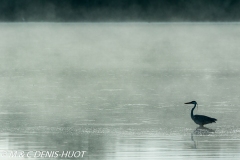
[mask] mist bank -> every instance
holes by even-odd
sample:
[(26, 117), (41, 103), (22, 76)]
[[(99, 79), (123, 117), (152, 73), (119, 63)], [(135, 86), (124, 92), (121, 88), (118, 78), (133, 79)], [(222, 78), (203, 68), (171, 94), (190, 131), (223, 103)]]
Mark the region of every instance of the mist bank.
[(121, 69), (130, 70), (135, 69), (139, 70), (139, 68), (149, 70), (153, 68), (157, 69), (186, 70), (215, 70), (219, 71), (226, 70), (239, 70), (240, 51), (239, 44), (240, 40), (239, 31), (239, 23), (66, 23), (0, 23), (0, 34), (2, 38), (0, 45), (2, 56), (1, 70), (5, 71), (10, 69), (27, 70), (30, 68), (34, 70), (64, 70), (67, 68), (74, 70), (79, 70), (114, 69)]
[(151, 22), (194, 21), (240, 21), (240, 13), (239, 9), (240, 5), (240, 1), (230, 0), (223, 1), (211, 0), (205, 0), (197, 1), (191, 0), (187, 1), (183, 0), (127, 0), (80, 0), (38, 0), (0, 0), (0, 21), (5, 22), (19, 22), (23, 21), (30, 22), (42, 21), (53, 22), (99, 22), (105, 21), (110, 22), (143, 21)]

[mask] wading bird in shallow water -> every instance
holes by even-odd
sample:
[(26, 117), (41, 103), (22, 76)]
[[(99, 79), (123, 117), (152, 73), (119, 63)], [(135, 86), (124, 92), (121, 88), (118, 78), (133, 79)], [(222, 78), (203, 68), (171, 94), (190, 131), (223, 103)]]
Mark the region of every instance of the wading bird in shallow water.
[(193, 112), (197, 104), (197, 102), (195, 101), (190, 101), (192, 102), (188, 102), (184, 104), (194, 104), (194, 106), (191, 111), (191, 117), (194, 122), (199, 125), (201, 126), (199, 127), (203, 127), (203, 125), (211, 123), (214, 123), (212, 122), (216, 123), (217, 119), (202, 115), (193, 115)]

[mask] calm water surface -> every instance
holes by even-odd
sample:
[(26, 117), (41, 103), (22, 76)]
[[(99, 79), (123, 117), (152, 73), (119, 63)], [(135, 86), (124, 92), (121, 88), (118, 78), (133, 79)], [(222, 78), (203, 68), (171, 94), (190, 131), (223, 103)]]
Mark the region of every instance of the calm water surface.
[[(240, 128), (239, 121), (240, 71), (239, 54), (240, 32), (239, 23), (78, 23), (58, 24), (50, 23), (0, 23), (0, 30), (0, 131), (0, 156), (7, 160), (18, 159), (87, 159), (91, 160), (154, 159), (240, 159)], [(191, 105), (184, 105), (184, 102), (195, 100), (199, 103), (196, 113), (218, 118), (217, 124), (206, 125), (206, 129), (200, 129), (190, 118)], [(59, 153), (57, 157), (33, 155), (38, 151), (42, 152), (46, 151)], [(25, 156), (16, 158), (4, 154), (13, 151), (23, 151)], [(68, 151), (81, 153), (81, 157), (62, 156), (59, 154)], [(25, 154), (32, 152), (30, 158)]]

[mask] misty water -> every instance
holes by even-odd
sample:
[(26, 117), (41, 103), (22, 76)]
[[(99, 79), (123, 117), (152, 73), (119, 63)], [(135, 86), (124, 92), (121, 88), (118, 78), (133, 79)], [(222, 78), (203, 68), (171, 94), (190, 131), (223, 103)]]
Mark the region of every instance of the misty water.
[[(240, 126), (239, 121), (240, 69), (240, 23), (64, 23), (0, 23), (0, 156), (7, 160), (14, 159), (74, 159), (69, 156), (60, 156), (54, 157), (34, 155), (37, 151), (68, 152), (86, 151), (80, 158), (75, 155), (75, 159), (104, 160), (147, 159), (240, 159)], [(205, 125), (209, 129), (201, 129), (190, 119), (190, 112), (193, 106), (183, 104), (196, 99), (199, 105), (194, 113), (206, 115), (218, 119), (217, 123)], [(9, 155), (11, 151), (24, 151), (25, 156), (16, 158)], [(31, 152), (30, 158), (25, 154)]]

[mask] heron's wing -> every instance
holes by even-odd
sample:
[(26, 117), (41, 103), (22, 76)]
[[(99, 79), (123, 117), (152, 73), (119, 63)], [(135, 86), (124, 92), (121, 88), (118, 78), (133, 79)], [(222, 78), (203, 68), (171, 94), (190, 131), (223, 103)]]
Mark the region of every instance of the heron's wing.
[(202, 115), (195, 115), (195, 117), (194, 115), (195, 119), (203, 123), (204, 124), (213, 123), (214, 121), (214, 124), (216, 120), (217, 122), (217, 119)]

